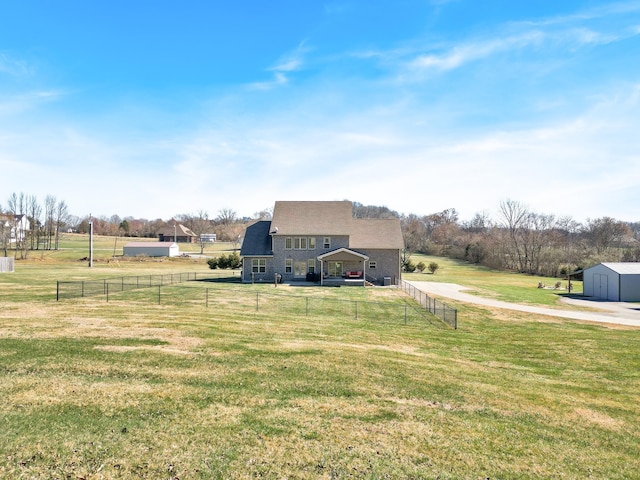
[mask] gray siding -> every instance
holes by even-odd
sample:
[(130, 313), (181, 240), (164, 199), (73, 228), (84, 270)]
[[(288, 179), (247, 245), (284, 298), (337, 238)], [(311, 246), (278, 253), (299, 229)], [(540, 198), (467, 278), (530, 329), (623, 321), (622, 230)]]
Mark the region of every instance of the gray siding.
[(625, 274), (620, 276), (620, 301), (636, 302), (640, 302), (640, 275), (634, 274)]
[[(254, 257), (244, 257), (242, 265), (242, 279), (243, 283), (270, 283), (274, 282), (275, 274), (273, 258), (265, 256), (259, 257), (258, 255)], [(252, 272), (253, 259), (265, 259), (266, 263), (266, 270), (263, 274), (259, 272), (255, 273)]]
[[(284, 272), (286, 268), (285, 259), (291, 259), (293, 263), (302, 261), (306, 262), (310, 259), (313, 259), (315, 264), (315, 272), (319, 274), (320, 262), (316, 260), (318, 256), (333, 250), (340, 248), (348, 248), (349, 241), (348, 236), (329, 236), (331, 239), (331, 245), (329, 249), (325, 249), (323, 243), (325, 236), (317, 236), (313, 235), (310, 237), (315, 238), (316, 245), (314, 249), (285, 249), (285, 243), (287, 237), (295, 238), (297, 236), (273, 235), (273, 245), (274, 267), (275, 272), (282, 274), (284, 281), (303, 279), (305, 277), (296, 277), (294, 272), (288, 273)], [(304, 237), (309, 239), (309, 236)]]
[(376, 261), (376, 269), (370, 269), (367, 263), (367, 274), (369, 278), (372, 277), (376, 278), (376, 283), (383, 284), (384, 280), (384, 277), (390, 277), (392, 284), (397, 285), (401, 277), (400, 266), (400, 250), (389, 250), (367, 249), (365, 250), (357, 250), (369, 257), (369, 262)]

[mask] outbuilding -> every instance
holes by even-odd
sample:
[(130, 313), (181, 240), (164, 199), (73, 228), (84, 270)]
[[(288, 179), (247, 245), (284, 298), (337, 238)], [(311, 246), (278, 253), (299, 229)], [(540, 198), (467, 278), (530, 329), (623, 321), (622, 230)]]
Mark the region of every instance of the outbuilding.
[(601, 263), (585, 269), (583, 273), (583, 295), (604, 299), (611, 301), (630, 302), (640, 302), (640, 262), (623, 262), (621, 263)]
[(172, 257), (179, 256), (179, 248), (176, 243), (160, 242), (130, 242), (123, 247), (123, 256), (137, 256), (160, 257)]

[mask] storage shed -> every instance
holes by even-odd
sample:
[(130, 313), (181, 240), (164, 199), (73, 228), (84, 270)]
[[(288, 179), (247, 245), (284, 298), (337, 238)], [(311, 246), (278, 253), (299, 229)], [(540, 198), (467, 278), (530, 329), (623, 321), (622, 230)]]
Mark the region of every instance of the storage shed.
[(179, 255), (179, 248), (176, 243), (158, 242), (130, 242), (123, 247), (123, 256), (140, 256), (142, 255), (150, 257), (174, 257)]
[(583, 289), (584, 295), (613, 301), (640, 302), (640, 262), (625, 262), (623, 263), (601, 263), (585, 269), (583, 275)]

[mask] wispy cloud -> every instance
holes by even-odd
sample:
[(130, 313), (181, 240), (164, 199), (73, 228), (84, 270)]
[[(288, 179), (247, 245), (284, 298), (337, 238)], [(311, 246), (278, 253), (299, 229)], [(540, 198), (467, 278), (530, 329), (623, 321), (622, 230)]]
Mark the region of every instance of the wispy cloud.
[(0, 73), (4, 73), (13, 76), (18, 77), (22, 77), (30, 75), (33, 73), (33, 67), (27, 62), (23, 60), (19, 60), (12, 57), (6, 53), (0, 52)]
[(304, 57), (310, 50), (303, 41), (292, 51), (280, 57), (276, 63), (267, 69), (268, 72), (272, 72), (272, 79), (265, 81), (249, 83), (249, 88), (255, 90), (269, 90), (289, 84), (291, 74), (304, 68)]

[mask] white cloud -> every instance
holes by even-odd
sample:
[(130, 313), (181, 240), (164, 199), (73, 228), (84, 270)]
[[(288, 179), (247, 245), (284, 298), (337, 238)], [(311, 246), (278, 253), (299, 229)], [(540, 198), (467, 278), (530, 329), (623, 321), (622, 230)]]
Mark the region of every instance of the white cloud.
[(0, 73), (4, 73), (16, 77), (22, 77), (30, 75), (33, 73), (33, 67), (27, 62), (23, 60), (19, 60), (14, 58), (6, 53), (0, 52)]

